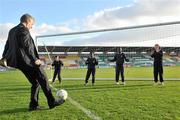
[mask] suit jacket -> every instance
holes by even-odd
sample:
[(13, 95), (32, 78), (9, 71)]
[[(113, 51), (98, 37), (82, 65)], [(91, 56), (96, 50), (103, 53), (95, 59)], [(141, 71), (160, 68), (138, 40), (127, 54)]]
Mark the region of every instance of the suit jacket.
[(9, 31), (8, 37), (4, 50), (2, 57), (6, 59), (7, 61), (7, 65), (11, 67), (18, 68), (19, 63), (20, 64), (24, 64), (32, 67), (36, 66), (35, 63), (36, 60), (40, 58), (39, 57), (33, 40), (28, 29), (22, 24), (20, 24), (16, 26)]

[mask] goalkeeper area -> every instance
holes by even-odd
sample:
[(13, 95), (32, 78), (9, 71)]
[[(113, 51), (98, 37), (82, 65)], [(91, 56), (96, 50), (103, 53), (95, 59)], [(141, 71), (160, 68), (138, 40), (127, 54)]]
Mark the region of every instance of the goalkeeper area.
[[(180, 62), (180, 22), (171, 22), (169, 23), (163, 23), (146, 25), (136, 26), (130, 26), (119, 28), (106, 29), (98, 30), (93, 30), (81, 32), (76, 32), (60, 34), (45, 35), (41, 35), (36, 37), (36, 43), (40, 57), (43, 62), (44, 67), (48, 70), (51, 69), (51, 64), (55, 56), (60, 56), (60, 58), (64, 64), (63, 69), (76, 69), (77, 75), (61, 76), (65, 79), (71, 78), (72, 79), (84, 79), (84, 73), (82, 69), (86, 69), (87, 67), (85, 64), (90, 52), (94, 52), (99, 64), (98, 64), (97, 68), (100, 68), (97, 72), (97, 79), (114, 79), (114, 71), (112, 70), (115, 66), (115, 63), (109, 61), (113, 58), (117, 51), (117, 48), (121, 47), (126, 56), (130, 61), (124, 63), (125, 69), (126, 79), (135, 80), (135, 79), (140, 80), (152, 80), (152, 76), (153, 58), (151, 58), (151, 52), (154, 45), (158, 43), (163, 51), (163, 66), (167, 67), (164, 73), (165, 79), (172, 80), (179, 80), (178, 72), (169, 72), (169, 68), (174, 67), (179, 70)], [(147, 74), (133, 75), (134, 70), (139, 71), (141, 74), (141, 70), (145, 70)], [(99, 72), (100, 71), (105, 75), (102, 77), (100, 77)], [(52, 78), (52, 69), (50, 73), (50, 78)], [(108, 70), (110, 73), (106, 74)]]

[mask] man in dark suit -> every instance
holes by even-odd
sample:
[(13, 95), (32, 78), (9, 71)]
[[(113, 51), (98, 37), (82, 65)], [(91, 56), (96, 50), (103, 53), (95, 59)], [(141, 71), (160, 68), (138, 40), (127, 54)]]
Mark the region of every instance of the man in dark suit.
[(53, 61), (52, 66), (54, 66), (54, 74), (52, 82), (53, 84), (55, 81), (56, 76), (58, 75), (58, 78), (60, 85), (62, 81), (61, 80), (61, 67), (63, 66), (63, 62), (59, 59), (59, 56), (55, 56), (55, 60)]
[(40, 108), (38, 102), (38, 96), (40, 87), (40, 85), (47, 99), (48, 104), (50, 109), (54, 108), (56, 106), (60, 105), (65, 102), (64, 100), (60, 99), (55, 99), (52, 94), (51, 90), (49, 86), (47, 77), (44, 71), (41, 66), (41, 62), (38, 55), (34, 42), (30, 34), (29, 29), (31, 29), (33, 25), (35, 20), (32, 16), (28, 14), (24, 14), (21, 18), (20, 20), (20, 24), (16, 26), (9, 31), (8, 38), (4, 49), (3, 56), (2, 60), (3, 60), (7, 61), (7, 65), (18, 69), (23, 72), (26, 77), (32, 85), (31, 90), (31, 94), (29, 108), (30, 111), (35, 110)]
[(98, 62), (94, 56), (94, 53), (92, 52), (91, 51), (90, 56), (86, 61), (85, 63), (88, 67), (88, 68), (85, 81), (85, 87), (87, 85), (88, 81), (89, 78), (92, 73), (92, 85), (94, 85), (95, 81), (95, 75), (96, 67), (94, 66), (98, 65)]
[(115, 58), (109, 61), (112, 62), (116, 62), (116, 69), (115, 67), (116, 71), (116, 76), (115, 74), (116, 78), (116, 84), (119, 84), (119, 75), (121, 72), (121, 76), (122, 84), (125, 85), (124, 74), (124, 68), (123, 64), (124, 66), (124, 61), (129, 62), (129, 58), (128, 60), (125, 55), (122, 51), (122, 48), (118, 48), (117, 51), (117, 52), (114, 57)]
[(160, 81), (162, 86), (163, 84), (164, 86), (163, 73), (163, 63), (162, 65), (163, 52), (158, 44), (155, 44), (154, 48), (152, 50), (151, 57), (154, 58), (154, 81), (155, 83), (154, 84), (156, 85), (158, 81), (158, 76), (159, 74)]

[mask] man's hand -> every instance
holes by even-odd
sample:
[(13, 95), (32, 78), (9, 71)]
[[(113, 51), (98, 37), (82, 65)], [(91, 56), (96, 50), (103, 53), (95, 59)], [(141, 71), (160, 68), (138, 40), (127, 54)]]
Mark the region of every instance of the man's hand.
[(0, 66), (7, 67), (7, 63), (6, 59), (2, 58), (1, 60), (0, 58)]
[(38, 58), (35, 62), (36, 65), (40, 66), (42, 63)]
[(129, 59), (126, 59), (126, 62), (129, 62)]

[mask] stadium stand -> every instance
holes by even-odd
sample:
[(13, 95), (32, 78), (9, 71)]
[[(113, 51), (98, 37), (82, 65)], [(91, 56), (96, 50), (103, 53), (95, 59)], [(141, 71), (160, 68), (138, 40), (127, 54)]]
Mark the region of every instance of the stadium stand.
[[(53, 48), (51, 47), (55, 48), (53, 52), (52, 54), (51, 52), (51, 57), (52, 59), (55, 55), (59, 55), (64, 63), (64, 67), (67, 68), (86, 68), (85, 62), (89, 55), (88, 52), (90, 51), (94, 51), (95, 53), (96, 58), (97, 58), (99, 63), (98, 67), (101, 68), (105, 68), (114, 67), (116, 63), (112, 63), (108, 62), (108, 59), (112, 59), (116, 51), (116, 48), (118, 47), (98, 47), (94, 46), (86, 47), (79, 46), (81, 47), (76, 46), (72, 47), (73, 46), (65, 46), (67, 47), (61, 46), (55, 46), (55, 47), (51, 46), (47, 46), (47, 49), (51, 50)], [(130, 61), (130, 62), (124, 64), (127, 66), (131, 66), (142, 67), (147, 66), (145, 67), (152, 66), (153, 64), (153, 60), (150, 55), (151, 47), (122, 47), (128, 59), (129, 57)], [(163, 48), (162, 48), (164, 52), (163, 62), (164, 66), (173, 66), (180, 65), (180, 57), (179, 53), (180, 49), (179, 47), (165, 47)], [(38, 48), (40, 53), (42, 57), (43, 56), (46, 64), (50, 63), (49, 59), (46, 53), (43, 53), (45, 50), (43, 46), (39, 46)], [(67, 53), (70, 52), (78, 52), (78, 55), (77, 53), (73, 54), (74, 53), (69, 54)], [(172, 55), (172, 50), (175, 54)], [(69, 51), (67, 52), (66, 50), (68, 50)]]

